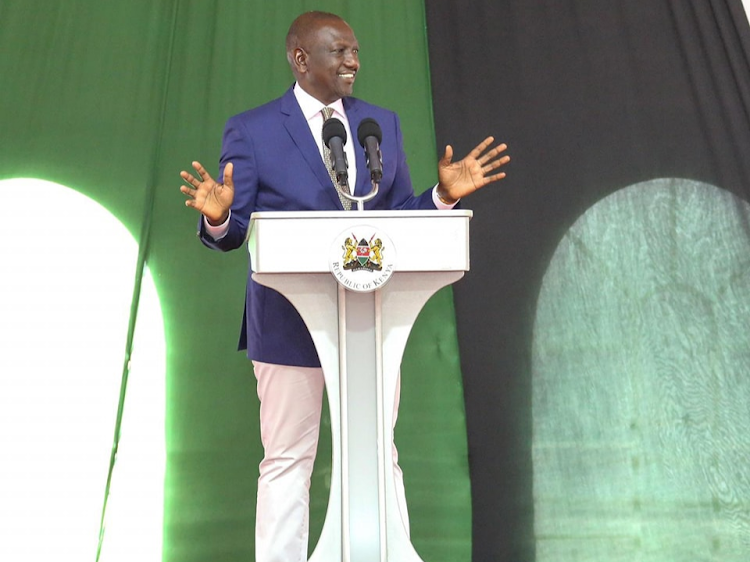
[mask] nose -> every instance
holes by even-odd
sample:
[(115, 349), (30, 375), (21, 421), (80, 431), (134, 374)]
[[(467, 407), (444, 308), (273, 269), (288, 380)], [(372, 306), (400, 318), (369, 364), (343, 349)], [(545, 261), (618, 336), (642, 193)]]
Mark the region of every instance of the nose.
[(353, 50), (347, 50), (345, 59), (344, 64), (349, 68), (354, 70), (358, 70), (360, 65), (357, 52)]

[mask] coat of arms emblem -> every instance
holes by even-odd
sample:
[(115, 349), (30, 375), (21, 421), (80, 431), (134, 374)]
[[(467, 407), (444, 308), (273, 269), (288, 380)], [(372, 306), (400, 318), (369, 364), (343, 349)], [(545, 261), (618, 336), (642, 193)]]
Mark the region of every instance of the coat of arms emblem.
[(389, 238), (385, 233), (377, 232), (374, 228), (363, 226), (341, 233), (331, 247), (330, 260), (331, 271), (339, 283), (349, 290), (360, 292), (374, 291), (383, 285), (391, 276), (395, 270), (395, 250)]

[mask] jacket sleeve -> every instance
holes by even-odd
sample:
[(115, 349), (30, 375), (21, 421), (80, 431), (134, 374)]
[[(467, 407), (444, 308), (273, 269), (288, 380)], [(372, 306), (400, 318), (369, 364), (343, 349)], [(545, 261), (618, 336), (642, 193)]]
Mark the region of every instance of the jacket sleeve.
[(430, 189), (419, 195), (414, 194), (405, 152), (403, 146), (403, 138), (397, 113), (391, 113), (393, 120), (395, 147), (394, 159), (395, 163), (395, 174), (388, 198), (388, 208), (396, 210), (436, 210)]
[(241, 115), (230, 118), (227, 122), (224, 130), (218, 178), (223, 178), (224, 170), (227, 164), (231, 162), (234, 166), (233, 179), (235, 189), (234, 198), (231, 208), (231, 215), (226, 235), (215, 241), (206, 231), (202, 216), (199, 222), (199, 236), (202, 242), (210, 248), (222, 251), (228, 251), (238, 248), (243, 245), (246, 239), (250, 216), (255, 208), (258, 186), (258, 176), (255, 162), (253, 140)]

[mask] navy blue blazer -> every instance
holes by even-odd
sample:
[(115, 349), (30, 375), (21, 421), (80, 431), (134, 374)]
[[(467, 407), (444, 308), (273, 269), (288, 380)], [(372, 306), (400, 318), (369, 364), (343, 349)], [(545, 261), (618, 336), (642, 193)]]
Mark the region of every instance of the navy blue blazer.
[[(235, 191), (228, 233), (218, 241), (206, 233), (201, 219), (199, 236), (204, 244), (216, 250), (227, 251), (243, 246), (251, 213), (261, 211), (343, 210), (320, 153), (319, 149), (293, 93), (292, 87), (283, 96), (268, 103), (230, 118), (225, 127), (218, 179), (222, 178), (225, 164), (233, 162)], [(300, 316), (288, 300), (277, 292), (253, 282), (249, 267), (244, 318), (238, 349), (247, 349), (248, 358), (269, 363), (313, 367), (321, 366), (311, 338)], [(342, 99), (351, 131), (356, 132), (360, 122), (367, 117), (375, 119), (382, 128), (383, 176), (377, 196), (364, 207), (368, 210), (435, 209), (430, 189), (418, 197), (414, 195), (402, 142), (399, 117), (393, 112), (351, 97)], [(369, 193), (371, 185), (363, 148), (357, 146), (356, 155), (357, 177), (353, 185), (356, 196)], [(347, 141), (358, 143), (356, 138)]]

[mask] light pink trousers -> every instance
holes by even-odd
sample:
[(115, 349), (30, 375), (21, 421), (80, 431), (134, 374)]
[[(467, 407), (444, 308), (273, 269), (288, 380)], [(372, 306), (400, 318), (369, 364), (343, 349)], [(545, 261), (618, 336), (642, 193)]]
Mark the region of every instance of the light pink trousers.
[[(255, 549), (257, 562), (305, 562), (307, 558), (309, 531), (309, 489), (318, 442), (324, 385), (322, 369), (269, 364), (253, 361), (260, 407), (260, 430), (265, 455), (260, 465), (257, 496)], [(403, 521), (408, 531), (408, 515), (405, 497), (402, 472), (398, 464), (398, 453), (394, 442), (392, 452), (396, 494)], [(397, 389), (393, 417), (395, 426), (400, 398), (400, 380)]]

